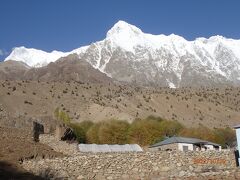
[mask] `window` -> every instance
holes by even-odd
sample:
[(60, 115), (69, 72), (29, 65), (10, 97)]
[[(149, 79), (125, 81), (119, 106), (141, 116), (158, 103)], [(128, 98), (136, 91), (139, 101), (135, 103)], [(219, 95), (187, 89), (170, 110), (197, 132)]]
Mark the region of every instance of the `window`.
[(188, 151), (188, 146), (183, 145), (182, 148), (183, 146), (183, 151)]

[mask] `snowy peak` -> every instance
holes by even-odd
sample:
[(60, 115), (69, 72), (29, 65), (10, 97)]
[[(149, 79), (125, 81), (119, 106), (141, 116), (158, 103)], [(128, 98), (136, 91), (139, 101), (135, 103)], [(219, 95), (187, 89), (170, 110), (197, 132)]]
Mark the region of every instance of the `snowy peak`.
[(133, 25), (126, 23), (128, 22), (122, 21), (121, 20), (117, 22), (107, 33), (107, 38), (111, 38), (113, 36), (126, 35), (126, 36), (130, 35), (132, 36), (137, 35), (135, 36), (142, 34), (142, 31), (140, 29)]
[(107, 32), (106, 39), (104, 40), (111, 42), (111, 44), (115, 47), (120, 47), (125, 50), (128, 51), (134, 52), (134, 47), (135, 47), (140, 44), (144, 41), (144, 34), (140, 29), (133, 25), (127, 23), (123, 21), (119, 21)]
[(24, 62), (28, 65), (32, 67), (40, 67), (45, 66), (51, 62), (53, 62), (60, 58), (61, 57), (63, 57), (67, 55), (67, 53), (65, 53), (58, 51), (53, 51), (49, 53), (44, 51), (31, 48), (26, 48), (23, 46), (19, 47), (14, 48), (10, 55), (5, 59), (5, 61), (10, 60), (20, 61)]
[(162, 35), (156, 35), (145, 33), (140, 29), (133, 25), (127, 23), (123, 21), (118, 21), (108, 32), (105, 40), (111, 42), (111, 44), (115, 46), (115, 47), (119, 47), (127, 51), (129, 51), (135, 53), (135, 49), (139, 47), (147, 48), (157, 50), (155, 49), (160, 49), (164, 46), (172, 47), (173, 44), (177, 44), (175, 45), (180, 46), (189, 42), (182, 37), (174, 34), (166, 35), (160, 34)]
[(23, 46), (19, 47), (15, 47), (11, 53), (5, 60), (5, 61), (12, 60), (17, 61), (21, 61), (25, 63), (31, 67), (42, 67), (47, 65), (51, 62), (54, 62), (59, 59), (59, 58), (68, 56), (70, 54), (77, 54), (79, 55), (83, 53), (87, 50), (88, 46), (84, 46), (74, 50), (70, 52), (65, 52), (57, 51), (55, 50), (51, 52), (47, 52), (40, 50), (32, 48), (27, 48)]

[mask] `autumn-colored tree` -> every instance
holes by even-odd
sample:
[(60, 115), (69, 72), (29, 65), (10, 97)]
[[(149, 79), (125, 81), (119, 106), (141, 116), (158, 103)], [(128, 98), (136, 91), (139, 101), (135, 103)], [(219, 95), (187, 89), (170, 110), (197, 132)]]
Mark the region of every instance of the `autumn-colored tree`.
[(102, 123), (103, 122), (97, 122), (99, 123), (94, 123), (94, 125), (92, 125), (89, 129), (86, 134), (86, 137), (87, 143), (94, 143), (98, 144), (100, 143), (99, 138), (99, 134), (98, 136), (99, 129)]
[(235, 131), (228, 127), (226, 128), (217, 128), (213, 130), (213, 131), (215, 135), (215, 142), (222, 145), (223, 147), (232, 146), (233, 144), (236, 140), (236, 138)]
[(102, 144), (124, 144), (128, 143), (128, 137), (129, 123), (125, 121), (115, 120), (107, 120), (109, 121), (104, 121), (99, 128), (98, 133), (99, 138), (99, 142)]
[(145, 146), (153, 143), (163, 135), (161, 129), (160, 122), (158, 121), (152, 120), (148, 120), (144, 119), (146, 120), (136, 120), (132, 123), (130, 128), (129, 131), (129, 139), (131, 143), (136, 143)]
[(202, 125), (198, 126), (200, 127), (190, 128), (186, 128), (182, 129), (182, 131), (178, 134), (185, 137), (187, 137), (198, 138), (204, 140), (210, 141), (212, 142), (216, 142), (216, 137), (212, 130)]
[(162, 133), (164, 136), (168, 136), (169, 137), (178, 135), (181, 130), (184, 129), (184, 126), (178, 122), (176, 121), (172, 121), (164, 120), (160, 122), (160, 127), (161, 127), (160, 129)]

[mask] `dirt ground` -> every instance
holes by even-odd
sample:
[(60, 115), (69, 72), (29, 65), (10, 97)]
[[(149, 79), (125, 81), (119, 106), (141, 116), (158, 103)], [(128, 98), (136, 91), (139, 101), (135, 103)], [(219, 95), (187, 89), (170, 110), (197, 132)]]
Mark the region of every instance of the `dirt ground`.
[(27, 131), (22, 130), (14, 128), (10, 128), (0, 127), (0, 179), (42, 179), (23, 170), (20, 165), (21, 161), (21, 160), (25, 159), (42, 158), (49, 158), (54, 157), (61, 156), (63, 155), (59, 153), (54, 151), (49, 147), (40, 143), (36, 143), (32, 141), (30, 133)]

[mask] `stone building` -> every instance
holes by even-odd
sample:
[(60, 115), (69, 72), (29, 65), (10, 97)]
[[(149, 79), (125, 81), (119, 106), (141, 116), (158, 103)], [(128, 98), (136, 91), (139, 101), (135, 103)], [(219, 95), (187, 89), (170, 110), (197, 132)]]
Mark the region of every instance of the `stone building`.
[(221, 146), (218, 144), (211, 142), (199, 139), (194, 138), (178, 137), (170, 137), (172, 138), (168, 138), (158, 143), (154, 144), (149, 147), (149, 150), (153, 151), (164, 150), (170, 150), (189, 151), (201, 151), (212, 150), (216, 150), (220, 151), (221, 150)]

